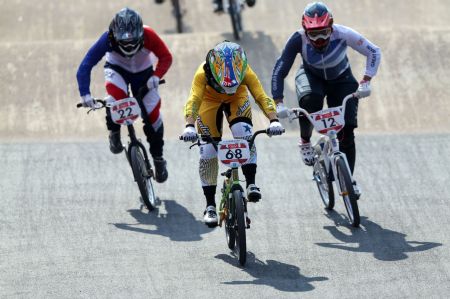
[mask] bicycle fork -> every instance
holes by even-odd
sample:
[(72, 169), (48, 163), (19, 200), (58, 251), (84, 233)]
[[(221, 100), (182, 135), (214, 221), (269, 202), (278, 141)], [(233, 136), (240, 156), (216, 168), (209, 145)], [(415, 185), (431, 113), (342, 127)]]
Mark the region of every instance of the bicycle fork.
[[(225, 172), (221, 173), (221, 175), (226, 177), (223, 184), (223, 188), (221, 189), (222, 197), (219, 207), (219, 226), (221, 227), (224, 220), (231, 219), (229, 218), (234, 216), (229, 212), (234, 210), (229, 206), (232, 202), (233, 191), (238, 190), (242, 193), (242, 198), (243, 200), (246, 224), (246, 229), (250, 228), (251, 221), (247, 215), (247, 201), (243, 193), (242, 187), (240, 186), (239, 181), (238, 173), (237, 169), (229, 169)], [(238, 204), (237, 202), (233, 204)]]

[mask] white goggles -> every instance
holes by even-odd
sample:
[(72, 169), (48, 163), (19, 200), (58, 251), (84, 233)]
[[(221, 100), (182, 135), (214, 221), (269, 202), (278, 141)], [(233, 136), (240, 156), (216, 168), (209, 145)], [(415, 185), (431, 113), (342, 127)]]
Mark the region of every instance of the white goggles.
[(306, 31), (306, 33), (309, 39), (313, 41), (317, 41), (319, 39), (328, 39), (330, 36), (332, 31), (331, 28), (326, 28), (324, 29), (314, 30), (310, 30)]

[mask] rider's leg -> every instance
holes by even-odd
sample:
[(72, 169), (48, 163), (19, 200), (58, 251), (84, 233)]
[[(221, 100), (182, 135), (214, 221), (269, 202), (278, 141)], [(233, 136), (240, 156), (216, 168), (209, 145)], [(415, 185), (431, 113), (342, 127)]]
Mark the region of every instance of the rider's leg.
[[(257, 166), (257, 154), (256, 147), (254, 144), (251, 149), (249, 161), (241, 167), (243, 173), (245, 177), (246, 181), (247, 197), (249, 201), (254, 202), (258, 202), (261, 198), (261, 194), (260, 189), (256, 186), (255, 181)], [(250, 140), (253, 134), (252, 129), (252, 124), (249, 118), (242, 118), (240, 119), (236, 119), (235, 118), (236, 122), (232, 122), (230, 127), (234, 138), (239, 139), (243, 139)]]
[[(252, 125), (252, 116), (251, 105), (247, 96), (235, 100), (231, 105), (230, 103), (229, 111), (225, 110), (225, 111), (233, 137), (237, 139), (243, 139), (250, 140), (253, 134)], [(256, 202), (261, 199), (260, 189), (256, 186), (255, 181), (257, 165), (257, 154), (255, 145), (253, 145), (250, 154), (250, 158), (248, 162), (241, 167), (243, 173), (246, 179), (247, 197), (249, 201)]]
[[(128, 91), (128, 86), (121, 74), (115, 70), (105, 67), (104, 71), (105, 79), (105, 85), (107, 93), (110, 96), (115, 100), (120, 100), (127, 97)], [(107, 106), (106, 111), (106, 124), (109, 131), (109, 135), (110, 149), (112, 153), (117, 154), (122, 152), (123, 148), (120, 138), (120, 125), (113, 122), (111, 116), (110, 110)]]
[[(345, 127), (337, 134), (340, 142), (340, 150), (346, 154), (347, 160), (352, 174), (353, 174), (356, 160), (356, 151), (354, 130), (358, 125), (357, 120), (358, 100), (354, 98), (347, 100), (347, 103), (345, 113)], [(333, 107), (341, 105), (344, 98), (349, 94), (355, 92), (358, 87), (358, 83), (352, 74), (350, 67), (340, 76), (337, 79), (330, 81), (327, 87), (327, 99), (329, 107)], [(355, 192), (358, 199), (362, 191), (355, 180), (353, 183)]]
[[(206, 208), (204, 212), (204, 223), (211, 226), (217, 225), (218, 220), (216, 210), (215, 196), (217, 187), (218, 165), (217, 152), (212, 144), (200, 145), (199, 175), (206, 202)], [(203, 101), (198, 113), (197, 124), (198, 132), (201, 134), (210, 136), (216, 140), (220, 140), (222, 133), (223, 110), (226, 108), (223, 104), (217, 102)]]
[(157, 182), (162, 182), (166, 181), (168, 177), (167, 164), (166, 160), (163, 158), (164, 134), (164, 127), (161, 113), (160, 112), (161, 99), (158, 93), (157, 89), (152, 89), (143, 97), (142, 101), (147, 117), (143, 118), (144, 124), (144, 132), (147, 138), (147, 140), (150, 146), (150, 153), (153, 158), (153, 160), (155, 167), (155, 178)]
[[(340, 142), (340, 149), (344, 154), (345, 152), (352, 174), (354, 170), (356, 154), (354, 133), (354, 129), (357, 128), (357, 122), (358, 100), (354, 98), (347, 100), (347, 103), (345, 113), (345, 127), (337, 134)], [(336, 79), (329, 81), (327, 85), (327, 101), (329, 107), (334, 107), (342, 105), (343, 99), (349, 94), (355, 92), (358, 87), (358, 83), (352, 74), (351, 69), (349, 69)]]
[[(308, 71), (301, 67), (296, 74), (295, 83), (296, 81), (296, 90), (298, 102), (300, 107), (306, 110), (310, 113), (315, 112), (322, 109), (323, 105), (325, 91), (324, 90), (324, 83), (322, 79), (313, 75)], [(310, 139), (312, 134), (313, 126), (306, 117), (302, 115), (299, 119), (301, 140), (300, 138), (299, 145), (300, 152), (303, 162), (307, 165), (313, 165), (314, 161), (314, 152), (310, 142)]]
[(160, 183), (166, 181), (168, 177), (167, 164), (166, 160), (163, 158), (164, 134), (164, 129), (162, 117), (160, 112), (161, 100), (157, 89), (148, 90), (146, 87), (146, 82), (153, 74), (153, 68), (149, 67), (143, 71), (138, 73), (129, 74), (131, 89), (134, 95), (139, 101), (142, 112), (142, 117), (144, 125), (143, 129), (150, 147), (149, 150), (154, 162), (155, 170), (155, 180)]

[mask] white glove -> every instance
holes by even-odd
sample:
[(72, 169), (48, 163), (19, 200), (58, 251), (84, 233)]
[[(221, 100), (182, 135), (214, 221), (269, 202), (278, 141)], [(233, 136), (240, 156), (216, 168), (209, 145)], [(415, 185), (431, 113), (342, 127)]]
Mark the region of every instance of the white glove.
[(277, 117), (282, 119), (284, 118), (288, 118), (290, 113), (288, 108), (281, 102), (276, 105), (276, 107)]
[(281, 124), (280, 122), (276, 121), (272, 121), (270, 124), (268, 134), (269, 136), (280, 135), (284, 133), (285, 131), (285, 130)]
[(149, 90), (155, 89), (158, 88), (160, 79), (158, 76), (153, 75), (153, 76), (150, 77), (147, 82), (147, 86)]
[(197, 140), (198, 136), (196, 132), (194, 127), (192, 126), (187, 126), (184, 130), (182, 136), (181, 136), (184, 142), (192, 141), (193, 142)]
[(357, 92), (360, 98), (362, 98), (370, 96), (371, 92), (370, 81), (364, 81), (364, 80), (360, 82)]
[(95, 104), (93, 99), (90, 94), (85, 94), (87, 95), (81, 96), (81, 102), (84, 108), (85, 107), (94, 108)]

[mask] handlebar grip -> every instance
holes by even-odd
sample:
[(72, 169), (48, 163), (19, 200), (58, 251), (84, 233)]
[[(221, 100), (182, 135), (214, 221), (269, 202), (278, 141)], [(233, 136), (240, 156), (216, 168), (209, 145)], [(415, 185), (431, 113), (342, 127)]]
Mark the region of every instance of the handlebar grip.
[(159, 85), (164, 84), (167, 82), (165, 81), (167, 80), (163, 79), (159, 81)]
[(83, 106), (82, 103), (78, 103), (76, 106), (77, 108), (81, 108)]

